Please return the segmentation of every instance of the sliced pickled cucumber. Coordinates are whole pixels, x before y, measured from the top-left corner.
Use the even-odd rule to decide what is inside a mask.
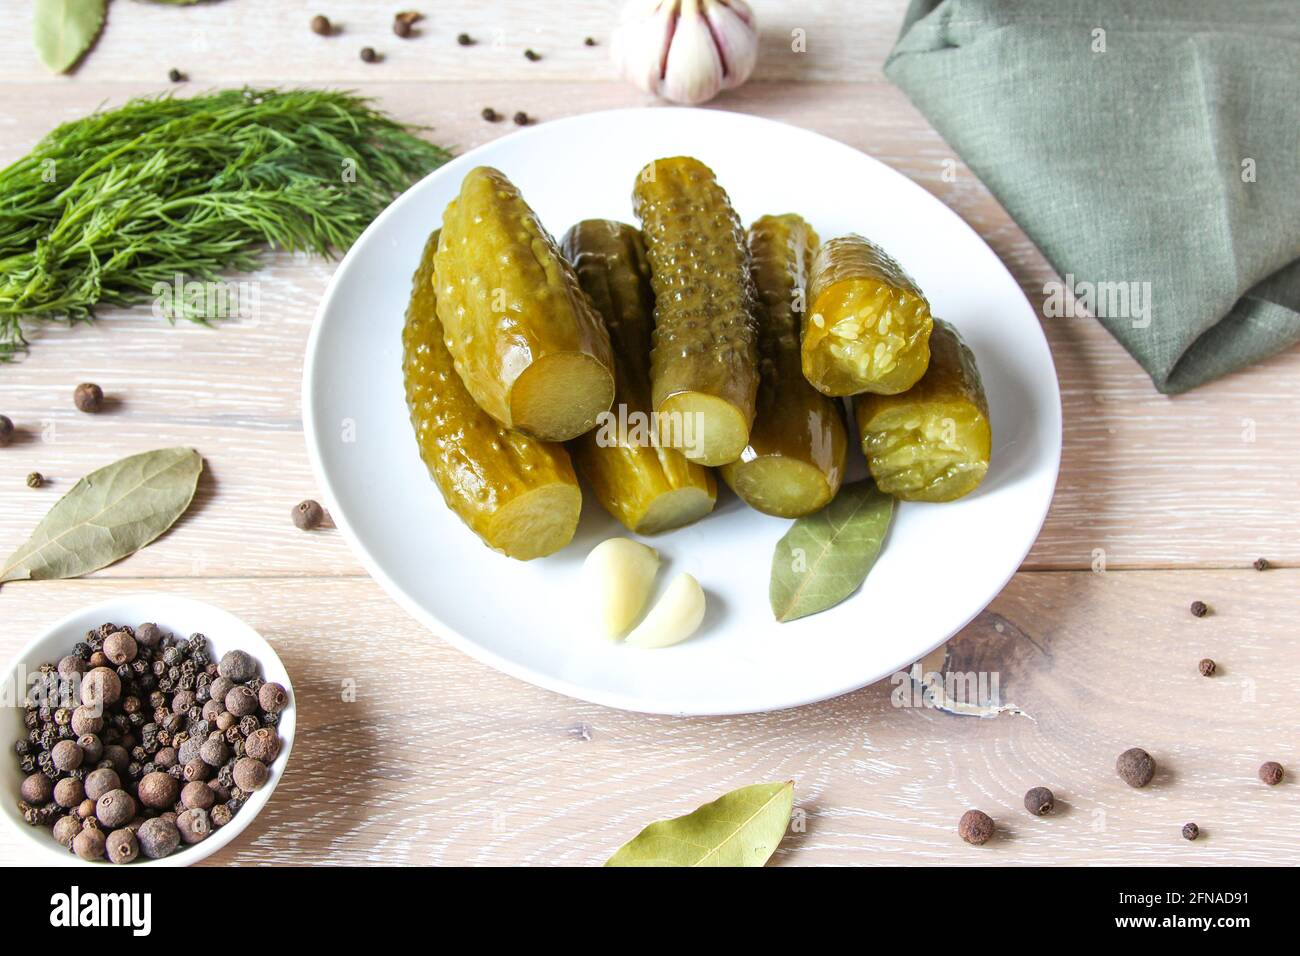
[[[971,492],[982,480],[989,467],[991,440],[987,401],[973,354],[950,323],[936,319],[930,339],[931,360],[926,374],[907,392],[890,396],[863,394],[855,398],[855,411],[862,445],[872,475],[881,490],[900,499],[935,502],[951,501]]]
[[[855,234],[828,240],[814,260],[808,308],[803,321],[802,364],[804,375],[818,390],[833,397],[865,393],[894,394],[905,391],[919,380],[929,364],[929,340],[932,324],[929,304],[914,282],[890,256],[869,240]]]
[[[407,403],[422,458],[448,506],[492,548],[523,561],[558,551],[573,538],[581,508],[581,493],[568,455],[562,445],[545,443],[505,428],[479,408],[456,372],[435,307],[434,260],[439,238],[436,232],[429,239],[416,272],[402,336],[404,379]]]
[[[661,446],[654,438],[649,367],[653,318],[654,295],[650,285],[650,272],[639,231],[630,225],[607,220],[587,220],[572,226],[561,242],[562,252],[574,267],[582,287],[605,321],[613,347],[616,387],[614,406],[592,431],[581,436],[571,444],[575,462],[607,511],[634,533],[653,534],[696,521],[712,510],[716,499],[716,483],[709,469],[690,461],[677,449]]]
[[[655,321],[651,368],[652,401],[660,422],[660,434],[692,460],[711,467],[736,460],[746,447],[754,415],[758,380],[755,296],[744,232],[727,196],[708,167],[689,156],[654,160],[639,173],[633,192],[634,208],[641,221],[655,296]]]
[[[478,166],[464,177],[459,195],[444,212],[442,236],[435,258],[438,314],[458,373],[478,405],[501,424],[547,441],[566,441],[594,427],[597,414],[609,408],[613,398],[612,358],[607,332],[550,235],[510,181],[499,170]]]
[[[756,399],[756,414],[748,445],[737,461],[722,466],[719,473],[735,493],[758,511],[792,519],[819,510],[833,498],[842,481],[848,440],[839,403],[815,390],[804,377],[801,368],[799,328],[812,262],[819,243],[815,231],[798,215],[764,216],[751,226],[748,239],[758,297],[759,347],[761,379]]]

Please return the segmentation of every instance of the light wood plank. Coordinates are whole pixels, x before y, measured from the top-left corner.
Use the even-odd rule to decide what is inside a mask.
[[[109,575],[348,573],[358,568],[336,535],[302,536],[284,517],[295,500],[315,493],[299,429],[301,359],[316,304],[333,269],[330,262],[279,255],[260,273],[261,321],[212,329],[166,327],[143,310],[110,316],[100,327],[38,330],[29,361],[0,371],[2,409],[35,438],[0,451],[0,543],[21,541],[56,493],[82,473],[118,455],[167,443],[194,443],[209,459],[212,476],[196,511],[162,548],[149,549]],[[1261,554],[1278,563],[1300,564],[1300,525],[1294,467],[1300,459],[1300,423],[1291,412],[1300,396],[1300,349],[1173,400],[1158,394],[1133,360],[1091,318],[1043,320],[1060,374],[1065,412],[1065,448],[1056,503],[1026,568],[1088,568],[1101,549],[1109,567],[1246,566]],[[876,156],[908,175],[952,206],[990,242],[1036,305],[1055,273],[978,181],[958,162],[956,182],[942,179],[948,147],[892,86],[879,84],[749,84],[721,105],[814,128]],[[442,84],[439,97],[405,84],[362,87],[397,116],[434,127],[434,138],[471,147],[507,131],[477,117],[483,103],[549,118],[582,110],[634,105],[639,95],[615,85]],[[80,115],[87,107],[85,87],[0,86],[0,102],[10,103],[12,127],[0,146],[0,162],[20,156],[54,121]],[[92,420],[71,408],[71,389],[86,378],[96,380],[122,401],[113,414]],[[22,480],[33,469],[58,479],[49,489],[32,493]],[[148,88],[124,85],[111,88],[111,103]],[[861,113],[838,105],[852,100],[874,105]]]
[[[269,806],[236,844],[213,857],[212,863],[597,864],[647,822],[689,810],[733,786],[792,777],[806,832],[789,834],[776,859],[784,864],[1191,864],[1299,863],[1300,755],[1293,731],[1299,721],[1300,641],[1294,626],[1298,570],[1264,572],[1023,573],[950,647],[954,669],[998,674],[1001,698],[1028,714],[985,719],[892,705],[890,681],[823,704],[759,716],[682,720],[625,713],[562,698],[491,671],[423,632],[367,579],[282,581],[270,599],[266,582],[253,580],[48,582],[1,596],[7,607],[0,651],[6,659],[38,629],[76,606],[128,590],[161,590],[215,601],[244,617],[276,645],[295,683],[299,729],[288,771]],[[1142,792],[1129,789],[1113,772],[1114,757],[1129,746],[1144,746],[1161,765],[1156,781]],[[956,820],[969,807],[980,807],[997,819],[1003,835],[982,849],[966,847],[955,834]],[[1037,784],[1053,788],[1063,807],[1054,817],[1032,818],[1020,807],[1024,791]],[[1291,781],[1270,790],[1254,777],[1266,758],[1291,768]],[[1215,613],[1198,621],[1185,610],[1190,599],[1206,599]],[[1219,676],[1202,679],[1195,665],[1205,655],[1219,661]],[[17,860],[14,837],[0,830],[0,860]],[[1206,836],[1190,844],[1178,832],[1184,822],[1197,821]],[[356,703],[340,702],[344,680],[356,681]]]

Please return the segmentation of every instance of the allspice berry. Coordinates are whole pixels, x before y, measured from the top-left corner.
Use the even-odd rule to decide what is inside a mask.
[[[265,727],[258,729],[245,740],[245,752],[247,756],[259,760],[268,765],[274,763],[280,751],[281,743],[279,736],[273,728]]]
[[[225,704],[226,710],[237,717],[247,716],[254,713],[258,706],[258,698],[251,688],[244,685],[238,685],[230,690],[225,698]]]
[[[1209,677],[1214,675],[1217,669],[1217,663],[1212,659],[1207,658],[1200,660],[1198,665],[1198,669],[1201,675],[1205,677]]]
[[[139,799],[147,807],[159,810],[167,810],[176,803],[180,788],[179,782],[167,773],[155,771],[145,775],[140,781],[138,788]]]
[[[124,790],[118,789],[108,792],[99,798],[96,804],[96,816],[102,824],[110,829],[119,828],[135,817],[137,808],[134,799]]]
[[[77,769],[84,760],[84,753],[74,740],[62,740],[57,743],[50,752],[53,764],[56,769],[67,772]]]
[[[209,810],[216,801],[216,795],[209,782],[193,781],[186,784],[181,793],[181,803],[188,809],[198,809]]]
[[[119,864],[129,863],[135,860],[139,853],[139,846],[135,832],[126,828],[114,830],[106,839],[106,855],[111,862]]]
[[[8,446],[11,443],[15,429],[12,421],[8,416],[0,415],[0,447]]]
[[[241,650],[232,650],[223,655],[218,664],[218,672],[219,676],[235,683],[241,683],[249,680],[256,676],[258,668],[257,662],[252,656]]]
[[[95,383],[80,383],[74,391],[74,401],[78,410],[87,413],[97,413],[102,410],[104,398],[103,390]]]
[[[333,35],[334,29],[328,17],[321,15],[315,15],[310,22],[310,27],[312,31],[318,35],[325,36]]]
[[[88,861],[96,861],[103,858],[106,844],[106,838],[103,832],[97,828],[84,828],[75,837],[72,844],[73,851],[80,859]]]
[[[959,834],[964,841],[972,845],[981,845],[987,842],[993,835],[996,829],[994,821],[984,812],[972,809],[965,812],[959,820]]]
[[[1190,611],[1193,616],[1200,618],[1206,616],[1210,610],[1208,606],[1204,601],[1196,600],[1190,604]]]
[[[1284,769],[1281,764],[1274,761],[1268,761],[1261,765],[1258,772],[1259,778],[1263,783],[1270,786],[1274,786],[1282,782],[1284,775]]]
[[[122,688],[121,680],[115,670],[106,666],[98,666],[91,669],[84,677],[82,683],[82,699],[86,704],[108,706],[117,702],[121,695]]]
[[[30,804],[45,804],[52,798],[54,787],[54,782],[42,772],[36,772],[24,778],[20,787],[20,795],[22,800]]]
[[[148,647],[152,647],[157,646],[163,636],[162,630],[155,623],[147,622],[140,625],[135,630],[135,638],[138,644]]]
[[[88,802],[83,781],[70,776],[59,780],[54,786],[53,793],[54,801],[60,806],[69,809],[83,805],[83,801]]]
[[[1193,822],[1188,822],[1182,826],[1181,833],[1184,839],[1191,841],[1196,840],[1199,836],[1200,832],[1197,824]]]
[[[294,525],[302,530],[312,530],[318,528],[323,521],[325,513],[323,507],[315,500],[307,499],[298,503],[291,512]]]
[[[1152,757],[1144,750],[1140,748],[1131,748],[1120,754],[1116,762],[1116,772],[1130,787],[1139,788],[1146,786],[1154,776],[1155,768],[1155,763]]]
[[[213,733],[200,747],[199,753],[202,761],[212,767],[221,767],[230,757],[229,747],[221,734]]]
[[[369,63],[373,63],[377,62],[379,58],[377,52],[371,47],[367,46],[362,48],[360,52],[360,57],[363,62]]]
[[[1033,815],[1040,816],[1050,813],[1054,808],[1054,795],[1050,789],[1041,786],[1032,788],[1025,794],[1024,805],[1027,811]]]
[[[210,834],[213,828],[207,811],[202,809],[187,809],[177,816],[175,825],[182,840],[187,844],[194,844],[200,842]]]
[[[236,761],[233,770],[233,777],[235,784],[239,789],[249,792],[255,791],[266,783],[268,776],[267,766],[255,758],[245,756]]]
[[[129,663],[136,658],[138,651],[137,641],[131,635],[123,631],[117,631],[107,636],[104,641],[103,652],[111,663],[118,666]]]
[[[288,705],[288,695],[286,690],[281,684],[274,682],[267,682],[258,691],[258,699],[261,709],[268,713],[279,713]]]
[[[110,767],[104,767],[93,771],[85,777],[84,786],[86,798],[97,801],[103,796],[111,791],[121,789],[121,782],[118,773]]]
[[[177,825],[164,815],[144,821],[136,833],[140,850],[147,858],[156,859],[166,857],[176,850],[180,843],[181,837]]]
[[[82,829],[82,821],[76,816],[71,814],[62,817],[56,822],[53,828],[53,834],[56,841],[65,847],[70,849],[76,836]]]

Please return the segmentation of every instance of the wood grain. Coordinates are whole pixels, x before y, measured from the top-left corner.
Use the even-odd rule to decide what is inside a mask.
[[[275,797],[239,840],[210,859],[213,864],[309,863],[597,864],[651,820],[687,811],[734,786],[786,778],[796,779],[797,824],[775,858],[786,864],[1169,863],[1225,864],[1300,862],[1297,725],[1300,721],[1300,639],[1293,623],[1300,570],[1020,573],[986,612],[949,644],[952,669],[996,675],[1001,698],[1028,716],[958,717],[923,707],[894,705],[898,685],[886,681],[833,701],[793,710],[745,717],[682,719],[621,713],[523,685],[465,657],[422,630],[365,578],[277,581],[273,600],[263,580],[49,582],[10,592],[0,650],[9,659],[23,638],[67,611],[123,590],[157,590],[203,598],[241,615],[275,645],[296,683],[298,730],[291,761]],[[1147,748],[1161,768],[1152,786],[1134,791],[1114,775],[1114,757],[1132,745]],[[956,820],[970,806],[994,816],[1002,834],[984,848],[969,848],[956,837]],[[1030,817],[1021,806],[1023,793],[1036,784],[1054,789],[1062,808],[1045,819]],[[1255,779],[1258,764],[1269,758],[1293,769],[1291,781],[1270,789]],[[1196,620],[1185,609],[1192,596],[1208,601],[1215,613]],[[1193,845],[1178,835],[1184,822],[1197,821],[1205,835]],[[1219,675],[1203,679],[1195,666],[1206,655],[1219,661]],[[0,830],[0,859],[15,859],[14,835]],[[355,681],[356,703],[342,702],[343,681]]]
[[[20,439],[0,453],[0,549],[15,547],[79,475],[127,453],[181,442],[200,448],[209,464],[195,509],[156,546],[85,581],[24,583],[0,588],[0,652],[8,660],[29,637],[74,607],[124,591],[160,590],[209,599],[244,617],[275,643],[296,681],[299,734],[286,780],[262,816],[212,863],[598,863],[648,821],[684,812],[734,786],[788,776],[797,779],[798,824],[775,857],[780,864],[1205,863],[1300,862],[1296,783],[1265,789],[1253,774],[1265,758],[1300,769],[1295,740],[1300,522],[1295,466],[1300,459],[1300,349],[1176,399],[1159,396],[1133,360],[1091,319],[1043,320],[1061,379],[1066,439],[1057,497],[1038,544],[1002,596],[925,667],[998,676],[1003,717],[960,717],[928,707],[894,707],[890,681],[799,711],[694,721],[626,714],[562,698],[498,674],[452,650],[406,617],[363,573],[336,531],[298,533],[287,514],[297,499],[317,494],[302,442],[299,395],[304,344],[332,263],[274,254],[259,273],[260,316],[214,330],[168,326],[142,311],[108,313],[96,327],[38,329],[27,361],[0,370],[0,411],[18,422]],[[0,164],[19,157],[56,123],[143,93],[194,91],[242,83],[328,85],[357,89],[461,152],[510,130],[479,119],[482,106],[547,119],[652,101],[609,76],[608,40],[618,2],[557,5],[549,0],[423,3],[422,36],[403,42],[389,32],[391,10],[364,0],[228,0],[186,8],[115,2],[98,45],[72,76],[49,76],[31,53],[28,4],[16,5],[14,29],[0,33]],[[1003,210],[881,71],[905,2],[760,0],[763,41],[756,81],[711,105],[779,119],[835,137],[892,165],[954,208],[997,251],[1036,307],[1054,273]],[[1152,751],[1163,770],[1149,789],[1133,792],[1113,775],[1114,755],[1134,744]],[[956,818],[973,805],[996,817],[1002,836],[980,850],[956,839]],[[102,383],[112,403],[98,418],[74,411],[71,390],[84,379]],[[1055,789],[1063,809],[1037,820],[1019,808],[1024,790],[1039,783]],[[318,11],[344,26],[328,40],[306,29]],[[24,862],[12,835],[0,829],[0,863]],[[1220,676],[1200,678],[1195,661],[1208,654],[1220,662]],[[1262,573],[1244,570],[1260,554],[1287,567]],[[1185,608],[1203,598],[1216,613],[1196,621]],[[1206,835],[1190,844],[1177,831],[1193,819]],[[22,478],[34,469],[53,480],[36,492]],[[808,53],[790,51],[793,29],[806,30]],[[369,43],[385,55],[373,66],[356,56]],[[340,700],[342,681],[357,681],[357,703]],[[191,77],[175,88],[164,77],[173,65]],[[464,30],[483,42],[463,49],[453,39]]]

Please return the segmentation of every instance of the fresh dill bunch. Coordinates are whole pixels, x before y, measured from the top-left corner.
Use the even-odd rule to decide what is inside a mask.
[[[90,321],[99,305],[130,305],[154,297],[155,283],[216,281],[222,271],[255,269],[264,246],[328,255],[347,249],[393,197],[450,157],[448,151],[423,140],[361,98],[338,91],[238,89],[186,99],[165,96],[133,99],[118,109],[100,112],[56,127],[27,156],[0,172],[0,362],[27,348],[22,323],[33,320]],[[184,305],[179,314],[194,321],[209,321],[201,303]]]

